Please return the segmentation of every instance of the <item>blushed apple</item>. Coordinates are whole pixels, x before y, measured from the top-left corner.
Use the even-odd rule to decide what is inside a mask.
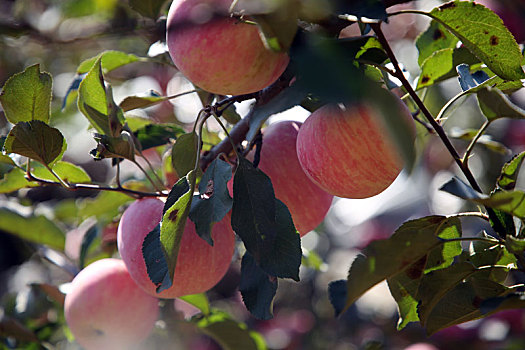
[[[244,94],[259,91],[273,83],[284,71],[289,61],[288,54],[281,52],[273,52],[265,47],[260,37],[257,27],[229,17],[229,10],[232,0],[174,0],[170,8],[167,19],[167,44],[172,59],[179,70],[195,85],[209,92],[225,95],[233,95]]]
[[[109,258],[96,261],[85,268],[74,278],[70,286],[71,291],[66,295],[64,309],[66,321],[77,342],[87,350],[96,349],[121,349],[128,348],[146,338],[151,332],[158,317],[158,299],[149,295],[139,288],[131,278],[123,261],[118,259]]]
[[[142,252],[142,245],[145,237],[161,221],[164,202],[154,198],[149,198],[136,201],[129,206],[123,214],[118,227],[117,238],[118,250],[127,267],[132,278],[141,288],[149,294],[161,298],[174,298],[185,295],[205,292],[218,283],[225,274],[231,262],[234,250],[235,240],[233,231],[230,224],[230,215],[226,215],[222,221],[214,224],[212,229],[213,247],[197,235],[194,224],[188,218],[181,241],[172,287],[159,293],[156,292],[156,287],[148,276]]]

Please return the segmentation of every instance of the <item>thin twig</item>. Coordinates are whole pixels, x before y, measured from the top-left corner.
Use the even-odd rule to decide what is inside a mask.
[[[485,122],[478,131],[474,138],[472,139],[467,148],[462,159],[463,164],[468,165],[468,161],[471,153],[475,145],[479,139],[484,133],[490,124],[490,120],[486,120]]]

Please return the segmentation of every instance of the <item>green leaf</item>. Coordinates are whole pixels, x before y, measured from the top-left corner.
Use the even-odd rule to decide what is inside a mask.
[[[504,190],[512,190],[515,188],[518,175],[519,175],[519,171],[523,162],[525,158],[525,151],[513,157],[511,160],[510,160],[504,164],[502,168],[501,173],[497,181],[497,186]]]
[[[143,16],[151,18],[155,20],[158,18],[161,9],[166,0],[130,0],[129,5],[131,8],[139,13]]]
[[[233,200],[228,193],[227,182],[232,178],[232,167],[226,162],[216,158],[208,167],[199,184],[199,195],[195,195],[192,201],[189,217],[195,224],[197,234],[212,246],[213,242],[211,235],[211,229],[213,224],[222,220],[227,213],[232,209]]]
[[[507,293],[508,288],[498,283],[489,280],[471,278],[464,280],[458,280],[458,284],[439,299],[430,312],[426,311],[424,318],[420,312],[420,317],[427,330],[427,334],[430,335],[442,329],[458,324],[476,319],[484,316],[481,312],[480,307],[484,301],[499,297]],[[442,288],[449,283],[451,276],[447,276],[439,282],[432,284],[436,288]],[[421,296],[425,295],[422,291]],[[467,276],[470,273],[466,272]],[[441,270],[435,273],[443,271]]]
[[[422,72],[419,77],[416,89],[420,89],[424,87],[432,85],[439,81],[450,72],[454,70],[453,60],[453,56],[454,50],[450,48],[439,50],[433,53],[424,61],[421,67]]]
[[[307,250],[306,248],[303,248],[303,254],[301,264],[304,267],[311,268],[317,271],[321,272],[326,270],[327,266],[324,262],[322,258],[315,252],[311,250]]]
[[[94,198],[88,198],[77,201],[78,212],[78,216],[82,221],[90,217],[95,217],[98,222],[109,222],[119,214],[119,208],[123,205],[133,200],[133,198],[123,193],[115,192],[103,191]]]
[[[251,314],[258,319],[265,320],[273,318],[273,302],[278,286],[278,278],[269,275],[259,267],[256,261],[250,253],[246,250],[241,262],[241,278],[239,284],[239,288],[244,304]]]
[[[77,74],[83,74],[88,72],[92,70],[99,60],[101,61],[101,69],[105,74],[115,69],[128,64],[142,60],[143,59],[135,55],[113,50],[107,50],[94,57],[88,59],[82,62],[77,69]]]
[[[48,247],[62,251],[65,245],[65,236],[63,231],[50,220],[43,216],[32,216],[26,217],[19,214],[6,208],[0,208],[0,230],[9,233],[27,241],[48,246]]]
[[[102,71],[101,59],[99,56],[86,76],[79,85],[78,108],[90,122],[93,127],[100,133],[104,135],[112,135],[109,123],[108,112],[109,114],[106,91]]]
[[[26,187],[34,187],[39,185],[35,182],[29,182],[25,177],[25,173],[22,169],[15,167],[5,174],[3,178],[0,181],[0,193],[10,193]]]
[[[267,349],[264,339],[260,334],[250,329],[243,323],[238,322],[232,319],[231,316],[223,311],[213,310],[213,313],[208,316],[196,318],[192,320],[203,332],[212,338],[225,350],[235,350],[239,349],[246,350],[263,350]]]
[[[172,286],[175,269],[182,236],[187,219],[191,204],[193,192],[195,185],[195,176],[192,170],[187,175],[180,179],[173,187],[164,206],[164,212],[160,228],[158,226],[146,236],[142,248],[142,252],[150,279],[157,287],[157,293],[169,288]]]
[[[205,293],[199,293],[201,294],[196,294],[188,295],[180,297],[178,298],[193,306],[197,308],[201,311],[203,315],[210,315],[211,311],[211,309],[209,301]]]
[[[446,234],[460,235],[461,229],[459,219],[440,216],[431,216],[406,222],[388,239],[375,241],[369,244],[359,256],[354,260],[348,274],[347,286],[348,292],[345,309],[347,309],[364,293],[382,280],[391,278],[400,273],[412,268],[414,264],[427,255],[432,250],[444,242],[439,236]],[[393,256],[392,252],[397,252]]]
[[[136,109],[142,108],[146,108],[160,103],[164,101],[168,100],[168,98],[155,94],[150,95],[152,96],[129,96],[123,99],[119,105],[122,110],[126,112]]]
[[[7,80],[0,94],[0,99],[6,118],[10,123],[15,124],[19,122],[27,122],[37,120],[47,123],[50,117],[50,109],[52,94],[52,78],[50,74],[46,72],[40,72],[40,66],[37,64],[27,68],[22,72],[14,75]]]
[[[9,156],[2,154],[2,152],[6,137],[0,137],[0,164],[5,164],[13,166],[17,165],[15,163]]]
[[[331,304],[335,311],[335,316],[339,316],[345,309],[345,305],[347,297],[347,280],[337,280],[329,283],[328,288],[329,299]]]
[[[87,231],[82,238],[82,241],[80,249],[79,261],[79,265],[80,269],[84,268],[86,265],[86,261],[88,253],[93,244],[100,234],[100,229],[96,223],[90,227]]]
[[[418,63],[421,67],[424,61],[438,51],[445,49],[454,49],[459,40],[438,22],[433,20],[423,34],[420,34],[416,40],[416,46],[419,52]]]
[[[180,177],[184,176],[194,169],[196,164],[198,148],[199,137],[195,132],[191,132],[186,134],[180,135],[176,142],[173,146],[172,151],[172,161],[173,167],[178,175]]]
[[[480,109],[486,118],[491,121],[501,118],[506,118],[521,119],[525,118],[525,111],[510,101],[508,97],[499,90],[488,88],[478,90],[477,96]]]
[[[408,323],[419,321],[417,310],[418,300],[418,292],[422,277],[429,272],[447,267],[451,265],[455,257],[461,254],[462,250],[460,242],[451,242],[445,243],[429,251],[429,253],[421,258],[404,271],[388,279],[387,282],[392,295],[398,304],[399,313],[398,330],[404,328]],[[450,239],[459,238],[461,234],[461,230],[446,230],[438,236],[443,239]]]
[[[510,252],[514,254],[521,255],[525,252],[525,239],[521,238],[514,237],[508,234],[505,238],[505,246],[508,250]]]
[[[521,67],[523,57],[517,44],[513,36],[505,26],[500,18],[490,10],[481,5],[472,2],[458,1],[453,1],[440,6],[432,10],[428,15],[445,27],[457,37],[463,44],[467,48],[490,68],[497,75],[506,80],[517,80],[525,78],[525,74]]]
[[[177,135],[185,132],[179,127],[175,125],[169,124],[147,124],[134,132],[134,134],[140,143],[141,147],[143,151],[147,149],[163,145],[169,143],[171,139],[175,139]]]
[[[510,152],[509,148],[508,148],[503,144],[494,140],[490,135],[483,135],[476,140],[476,144],[484,147],[491,151],[506,155]],[[450,131],[448,136],[453,139],[464,140],[469,142],[475,138],[479,131],[475,129],[469,129],[463,130],[454,128]]]
[[[52,169],[60,178],[66,182],[71,183],[91,183],[91,179],[89,175],[80,167],[71,163],[63,161],[58,161],[53,165]],[[46,168],[35,163],[32,167],[32,174],[38,178],[51,181],[56,181],[56,177]]]
[[[27,122],[19,122],[12,128],[5,141],[4,148],[4,153],[15,153],[35,160],[45,165],[50,165],[58,160],[62,155],[67,147],[65,139],[59,130],[49,126],[43,122],[38,120]]]

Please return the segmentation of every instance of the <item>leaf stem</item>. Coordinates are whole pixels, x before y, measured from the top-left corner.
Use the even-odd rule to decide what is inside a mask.
[[[485,122],[478,131],[474,138],[472,139],[467,148],[462,159],[463,164],[468,165],[468,161],[471,153],[475,145],[479,139],[484,133],[490,124],[490,120],[486,120]]]
[[[453,104],[462,97],[468,94],[466,93],[468,92],[464,91],[460,93],[459,93],[446,103],[441,109],[436,118],[436,121],[441,122],[445,113],[451,106]]]
[[[401,69],[398,61],[381,29],[381,23],[370,23],[370,25],[376,34],[379,41],[385,50],[395,69],[394,74],[401,82],[416,104],[420,109],[430,124],[436,132],[460,169],[473,189],[483,194],[483,192],[469,168],[467,164],[463,163],[457,151],[446,134],[442,127],[434,118],[405,77]],[[485,207],[489,216],[493,223],[495,231],[502,236],[506,235],[505,230],[494,211],[490,207]]]
[[[158,192],[162,192],[163,190],[158,187],[157,185],[149,175],[145,169],[136,161],[133,161],[133,162],[144,174],[148,180]]]

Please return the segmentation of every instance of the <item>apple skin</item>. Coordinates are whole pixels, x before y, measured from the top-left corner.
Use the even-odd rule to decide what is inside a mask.
[[[96,261],[85,268],[74,278],[71,284],[71,291],[66,295],[64,309],[66,321],[77,342],[87,350],[96,349],[121,349],[128,348],[148,337],[151,332],[158,317],[158,299],[149,295],[139,288],[131,278],[123,261],[118,259],[109,258]]]
[[[322,189],[310,180],[302,169],[297,156],[296,147],[297,136],[302,123],[291,121],[281,121],[270,125],[262,131],[263,135],[263,143],[258,168],[268,175],[272,182],[276,197],[285,203],[290,212],[296,228],[302,236],[314,229],[322,222],[332,203],[333,196]],[[253,160],[253,150],[249,155]]]
[[[305,173],[317,184],[326,191],[336,196],[355,199],[366,198],[379,194],[389,186],[399,174],[403,167],[403,161],[394,142],[389,139],[388,132],[376,110],[363,104],[328,104],[311,113],[299,131],[297,141],[297,152],[300,163]],[[406,122],[414,129],[414,123],[407,107],[399,99],[399,106],[406,117]]]
[[[119,224],[117,235],[117,243],[119,252],[133,280],[145,291],[150,295],[169,299],[191,294],[201,293],[210,289],[218,283],[227,271],[232,259],[235,243],[235,238],[230,223],[230,215],[226,215],[222,221],[214,224],[212,229],[213,247],[197,235],[194,224],[188,218],[182,238],[172,287],[159,293],[156,292],[156,287],[149,278],[142,253],[142,245],[145,237],[161,221],[164,202],[154,198],[136,200],[125,211]]]
[[[224,95],[235,95],[256,92],[272,84],[284,72],[289,60],[287,53],[278,53],[266,49],[260,37],[257,27],[228,17],[228,10],[232,0],[174,0],[170,8],[167,19],[167,44],[172,60],[180,71],[195,85],[209,92]],[[212,19],[203,23],[199,23],[215,13],[223,13],[224,17]]]

